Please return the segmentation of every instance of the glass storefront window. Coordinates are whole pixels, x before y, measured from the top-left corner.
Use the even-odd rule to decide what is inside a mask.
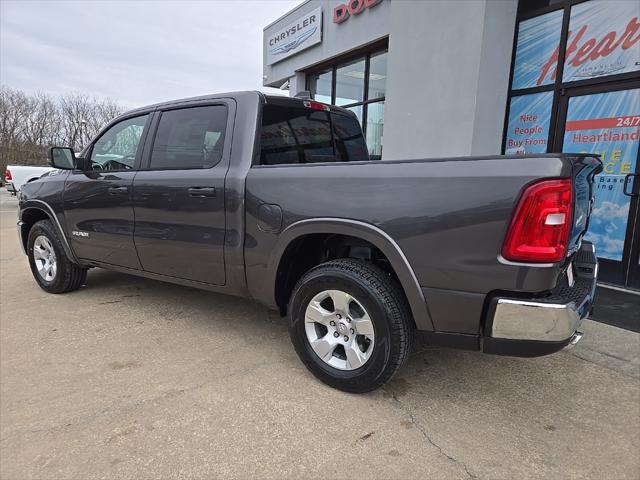
[[[622,261],[631,198],[623,193],[625,176],[636,171],[636,164],[638,156],[640,125],[640,89],[634,89],[571,97],[569,100],[563,146],[563,152],[583,152],[600,154],[603,165],[603,172],[596,177],[595,188],[595,199],[587,239],[595,244],[600,257],[618,261]]]
[[[385,97],[387,68],[387,52],[383,52],[370,57],[368,88],[368,93],[367,98],[370,100]]]
[[[592,0],[572,6],[571,11],[563,77],[564,82],[576,81],[616,74],[626,73],[640,70],[640,38],[637,33],[640,15],[640,1]]]
[[[384,102],[376,102],[366,105],[367,111],[366,136],[365,135],[370,157],[373,159],[380,159],[382,154],[383,127],[384,125]]]
[[[382,136],[384,120],[384,100],[386,92],[387,62],[387,50],[383,49],[345,63],[338,63],[334,67],[307,74],[307,88],[310,92],[313,99],[330,104],[332,99],[335,105],[342,106],[355,113],[365,136],[369,153],[372,159],[381,159],[382,151]]]
[[[360,59],[343,66],[336,68],[336,87],[335,104],[339,106],[362,102],[364,98],[365,59]]]
[[[505,154],[546,153],[550,122],[553,99],[553,91],[517,96],[511,99],[505,149]]]
[[[330,70],[324,72],[313,74],[308,77],[309,89],[313,99],[317,101],[330,104],[331,102],[332,78],[332,71]]]
[[[640,288],[640,252],[637,248],[639,233],[633,226],[640,213],[640,205],[625,194],[624,187],[630,188],[632,175],[640,173],[638,158],[640,130],[640,91],[635,80],[640,73],[640,0],[518,0],[517,27],[503,147],[505,154],[560,152],[599,153],[605,170],[596,176],[594,187],[595,198],[586,238],[595,244],[600,260],[600,277],[604,282]]]
[[[520,89],[552,84],[555,80],[563,15],[563,10],[557,10],[546,14],[519,22],[512,85],[512,89]]]

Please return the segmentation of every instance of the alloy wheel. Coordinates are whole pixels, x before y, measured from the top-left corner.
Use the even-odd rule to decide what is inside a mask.
[[[363,366],[370,359],[374,346],[375,334],[372,320],[363,306],[352,295],[340,290],[326,290],[315,295],[308,305],[305,312],[305,332],[310,345],[317,356],[327,364],[339,370],[354,370]]]
[[[35,240],[33,246],[33,253],[35,264],[39,275],[44,281],[51,282],[55,278],[57,271],[57,262],[56,255],[51,242],[45,235],[39,235]]]

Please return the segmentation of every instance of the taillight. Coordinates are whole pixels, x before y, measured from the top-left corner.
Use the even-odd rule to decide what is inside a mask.
[[[306,107],[314,110],[325,111],[330,111],[330,107],[328,105],[318,102],[310,100],[308,101],[304,101],[305,108]]]
[[[557,179],[555,180],[544,180],[531,185],[525,189],[520,199],[508,229],[502,250],[502,255],[506,260],[521,262],[559,262],[566,256],[568,240],[572,217],[573,184],[571,179]]]
[[[5,174],[5,180],[9,181],[12,180],[12,176],[11,173],[9,169],[6,169]]]

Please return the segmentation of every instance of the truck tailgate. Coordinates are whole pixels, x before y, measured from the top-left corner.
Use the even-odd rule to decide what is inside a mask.
[[[589,155],[577,155],[569,157],[572,162],[573,167],[574,187],[574,206],[573,225],[569,241],[569,252],[572,253],[579,249],[582,238],[587,231],[592,207],[593,206],[595,175],[602,171],[602,164],[597,156]]]

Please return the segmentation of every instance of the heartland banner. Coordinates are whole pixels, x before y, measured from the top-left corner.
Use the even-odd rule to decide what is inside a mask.
[[[640,0],[592,0],[572,7],[571,12],[563,77],[564,82],[581,80],[615,74],[631,72],[640,70]]]
[[[592,0],[572,6],[566,48],[563,82],[569,82],[640,70],[640,0]],[[519,23],[518,31],[512,89],[520,89],[552,84],[556,78],[560,47],[560,34],[564,10],[560,9]]]
[[[630,198],[623,193],[624,178],[626,174],[635,172],[640,140],[640,89],[628,90],[573,97],[569,101],[563,146],[563,151],[572,153],[581,152],[600,154],[605,170],[596,177],[595,190],[595,200],[587,239],[596,245],[599,257],[620,261],[622,257],[629,212]]]

